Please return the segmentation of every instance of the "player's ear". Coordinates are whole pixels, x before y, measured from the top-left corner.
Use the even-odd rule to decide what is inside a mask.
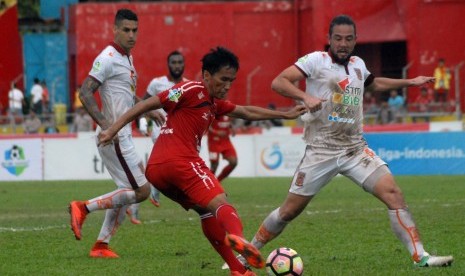
[[[202,73],[202,77],[204,81],[209,82],[212,76],[207,70],[204,70]]]

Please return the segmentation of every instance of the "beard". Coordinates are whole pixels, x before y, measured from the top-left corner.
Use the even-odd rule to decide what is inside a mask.
[[[333,53],[335,52],[331,49],[330,48],[331,55],[334,61],[339,64],[344,65],[346,65],[349,61],[352,55],[352,52],[348,54],[345,58],[339,58],[337,55],[337,53]]]
[[[169,72],[170,70],[170,74],[173,78],[174,79],[178,79],[183,75],[184,69],[181,70],[176,72],[170,69]]]

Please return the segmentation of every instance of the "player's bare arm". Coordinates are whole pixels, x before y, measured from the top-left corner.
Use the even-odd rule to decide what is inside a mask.
[[[111,143],[112,139],[120,129],[137,118],[141,115],[151,110],[157,109],[162,107],[161,103],[158,96],[154,96],[146,100],[140,101],[124,114],[110,126],[105,130],[104,130],[98,135],[99,141],[98,145],[106,145]]]
[[[154,122],[157,126],[161,126],[165,123],[166,119],[164,115],[160,112],[155,110],[153,110],[143,115],[153,120]],[[137,103],[147,99],[152,96],[150,94],[146,93],[142,99],[140,97],[136,96],[135,97],[135,102],[137,105]]]
[[[409,86],[420,86],[428,83],[432,83],[435,81],[435,77],[419,76],[412,79],[394,79],[390,78],[378,77],[374,78],[373,83],[368,86],[367,89],[374,92],[379,92],[386,91],[394,89],[398,89]]]
[[[303,114],[307,111],[306,107],[303,105],[298,105],[287,111],[280,111],[263,108],[255,106],[240,106],[238,105],[232,112],[227,115],[229,116],[239,118],[247,120],[255,120],[278,119],[294,119]]]
[[[305,78],[305,76],[294,64],[283,71],[272,81],[271,88],[279,94],[283,96],[288,97],[300,101],[307,107],[310,112],[316,112],[322,108],[322,103],[326,100],[316,98],[309,95],[300,89],[294,84]]]
[[[91,77],[87,77],[84,81],[82,85],[80,90],[79,97],[84,107],[93,119],[102,129],[106,129],[109,125],[108,121],[100,110],[94,96],[95,93],[100,86],[101,85],[98,81]]]

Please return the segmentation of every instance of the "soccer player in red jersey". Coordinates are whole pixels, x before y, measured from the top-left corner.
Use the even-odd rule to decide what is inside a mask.
[[[236,259],[231,248],[239,253],[254,267],[263,268],[265,264],[260,252],[243,237],[242,223],[235,209],[227,200],[226,195],[220,183],[199,155],[200,145],[202,137],[207,131],[214,118],[223,115],[250,120],[263,120],[275,118],[294,119],[305,112],[305,107],[300,105],[286,112],[266,109],[261,107],[236,105],[228,101],[224,100],[236,76],[239,66],[238,58],[230,51],[221,47],[217,47],[205,55],[202,60],[202,82],[192,81],[182,82],[156,96],[151,97],[137,104],[98,136],[100,146],[105,147],[114,142],[113,138],[118,130],[145,112],[162,107],[168,114],[167,119],[161,130],[159,138],[153,148],[147,165],[146,174],[147,179],[161,192],[167,197],[180,204],[183,208],[195,210],[200,216],[203,232],[212,245],[230,267],[231,275],[255,275]]]
[[[230,136],[234,134],[231,123],[231,118],[227,116],[220,116],[213,121],[208,131],[208,146],[210,165],[210,170],[215,174],[219,164],[221,155],[228,163],[217,177],[220,182],[230,174],[234,169],[237,165],[237,154],[234,146],[231,141]]]

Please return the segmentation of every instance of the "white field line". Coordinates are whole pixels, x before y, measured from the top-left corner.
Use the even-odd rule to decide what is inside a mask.
[[[69,224],[64,224],[60,225],[55,225],[32,227],[0,227],[0,233],[7,232],[37,232],[50,230],[55,229],[63,229],[70,228]],[[310,211],[306,211],[305,214],[310,216],[323,214],[327,214],[340,213],[345,211],[342,209],[332,209],[334,210]],[[465,200],[458,200],[458,201],[441,204],[439,205],[444,208],[448,208],[456,206],[460,206],[464,205]],[[362,212],[383,212],[387,209],[383,207],[376,207],[378,208],[363,209]],[[256,208],[264,209],[264,208],[272,210],[278,206],[264,205],[255,205]],[[163,220],[143,220],[143,224],[159,224]],[[424,208],[429,207],[427,203],[422,205],[415,205],[414,209],[420,209]],[[186,219],[189,221],[198,220],[198,217],[194,216],[195,217],[190,216]],[[438,200],[432,199],[425,199],[425,202],[435,202]],[[130,224],[129,220],[125,220],[124,224]],[[163,219],[164,222],[169,220],[167,219]],[[18,218],[17,214],[14,218]],[[30,216],[25,215],[26,218]],[[264,214],[265,217],[268,214]],[[43,215],[44,217],[47,215]]]

